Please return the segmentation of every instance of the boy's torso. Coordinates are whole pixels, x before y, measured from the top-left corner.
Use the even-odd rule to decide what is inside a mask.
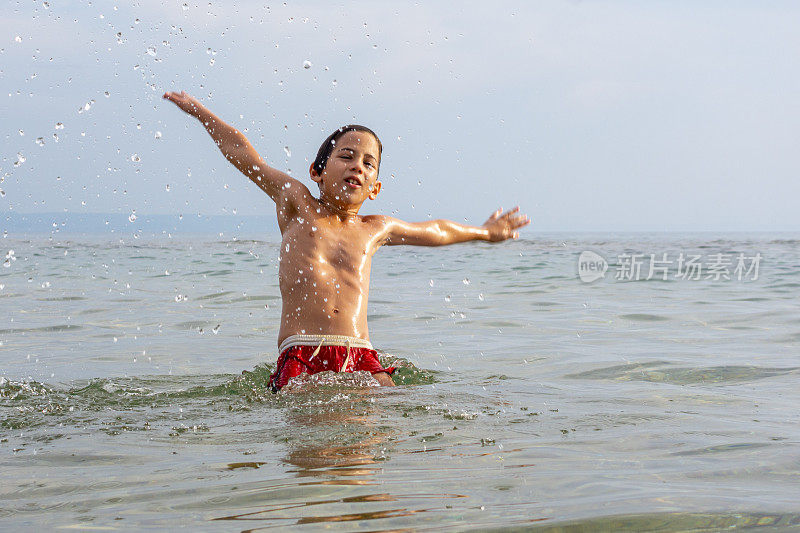
[[[367,318],[367,306],[372,256],[384,241],[381,217],[359,216],[344,218],[329,214],[307,190],[302,202],[290,217],[286,204],[277,208],[282,234],[280,254],[279,279],[283,307],[279,343],[288,336],[300,334],[322,334],[343,335],[368,339]]]

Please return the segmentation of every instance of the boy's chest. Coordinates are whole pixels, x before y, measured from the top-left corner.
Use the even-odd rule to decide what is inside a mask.
[[[313,220],[293,223],[283,235],[282,244],[282,256],[299,256],[304,261],[322,264],[327,263],[336,268],[357,269],[370,257],[374,251],[373,239],[368,230],[361,222],[348,225],[332,225],[323,220]]]

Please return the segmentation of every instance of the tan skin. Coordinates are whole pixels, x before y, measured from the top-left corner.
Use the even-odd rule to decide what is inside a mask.
[[[517,230],[530,222],[527,216],[520,214],[518,207],[504,213],[497,209],[481,227],[464,225],[446,220],[411,223],[387,216],[377,215],[357,215],[363,203],[376,198],[381,189],[378,173],[380,161],[379,145],[372,135],[362,132],[347,132],[337,140],[334,150],[321,174],[310,168],[310,177],[319,185],[320,195],[316,199],[303,183],[267,165],[243,134],[214,115],[196,99],[184,92],[167,92],[163,96],[188,114],[200,120],[224,156],[275,201],[278,222],[282,235],[279,277],[283,306],[278,343],[294,334],[331,334],[369,339],[367,324],[367,309],[372,255],[383,245],[438,246],[474,240],[497,242],[519,237]],[[384,372],[373,375],[383,385],[393,385],[391,377]]]

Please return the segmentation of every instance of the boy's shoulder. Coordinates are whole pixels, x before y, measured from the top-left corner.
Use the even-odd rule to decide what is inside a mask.
[[[377,228],[383,228],[387,227],[391,225],[395,219],[389,216],[385,215],[364,215],[360,217],[363,224],[371,226]]]
[[[399,220],[387,215],[363,215],[361,220],[364,225],[367,232],[374,237],[377,237],[381,245],[387,243],[392,232],[392,229]]]
[[[305,211],[310,208],[315,208],[319,206],[319,201],[311,192],[307,186],[300,181],[287,176],[285,180],[280,193],[276,202],[281,207]]]

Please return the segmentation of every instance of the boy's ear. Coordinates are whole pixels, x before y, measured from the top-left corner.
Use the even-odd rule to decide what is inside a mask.
[[[369,199],[374,200],[377,196],[381,189],[381,182],[377,180],[371,189],[370,188]]]
[[[310,166],[309,171],[311,179],[315,182],[320,183],[321,183],[322,178],[320,174],[318,173],[314,167],[314,166],[313,162]]]

